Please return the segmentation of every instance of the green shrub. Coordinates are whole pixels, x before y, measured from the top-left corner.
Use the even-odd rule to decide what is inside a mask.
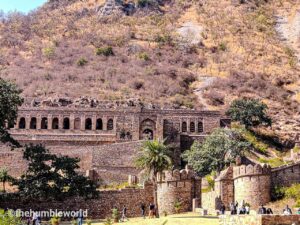
[[[105,222],[104,221],[104,225],[113,225],[113,220],[112,222],[111,218],[107,218]]]
[[[178,200],[176,200],[174,204],[174,208],[177,214],[179,213],[182,207],[182,202]]]
[[[285,189],[285,196],[289,198],[291,198],[297,201],[298,200],[300,200],[300,184],[293,184],[292,186]]]
[[[219,49],[222,51],[226,51],[227,50],[227,46],[226,43],[223,42],[219,44]]]
[[[112,217],[114,221],[114,222],[118,222],[120,218],[119,210],[117,208],[113,208],[115,209],[112,209]]]
[[[77,65],[79,66],[83,66],[89,62],[84,58],[83,57],[81,58],[77,61]]]
[[[208,190],[211,191],[214,189],[215,185],[215,178],[214,180],[215,172],[213,171],[212,170],[211,174],[205,176],[206,181],[207,179],[208,185]]]
[[[273,158],[271,159],[259,158],[259,162],[261,163],[265,163],[270,165],[270,166],[274,168],[275,167],[281,166],[287,164],[280,158]]]
[[[0,209],[0,225],[18,225],[22,224],[21,221],[20,217],[14,215],[10,210],[6,212],[4,210]]]
[[[47,58],[50,59],[54,57],[55,53],[55,48],[53,47],[45,47],[47,48],[43,48],[42,51],[43,55]]]
[[[283,199],[285,195],[285,188],[284,188],[280,186],[274,186],[273,188],[272,186],[271,193],[271,199],[274,201]]]
[[[110,56],[114,56],[114,52],[112,47],[111,46],[107,46],[105,47],[97,48],[96,51],[96,55],[102,55],[107,57]]]
[[[140,57],[138,58],[145,61],[149,61],[150,59],[150,58],[146,52],[141,52],[143,53],[139,53],[138,57]]]

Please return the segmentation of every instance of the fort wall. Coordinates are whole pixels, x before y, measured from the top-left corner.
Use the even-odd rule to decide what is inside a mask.
[[[111,209],[116,208],[121,212],[123,205],[126,205],[127,209],[127,213],[129,217],[136,217],[141,216],[141,212],[140,207],[142,203],[146,205],[146,209],[148,214],[148,206],[153,200],[153,185],[145,185],[145,187],[141,189],[128,189],[105,191],[101,191],[98,199],[87,200],[80,198],[73,198],[67,199],[62,202],[58,201],[26,201],[26,202],[21,199],[16,199],[13,201],[4,202],[6,201],[0,201],[0,208],[6,208],[6,207],[14,209],[28,210],[30,209],[40,211],[46,211],[51,209],[61,211],[75,211],[79,209],[88,209],[88,217],[96,219],[103,219],[111,216],[112,212]]]
[[[175,206],[174,208],[176,202],[181,202],[181,207],[180,212],[187,212],[192,210],[192,201],[194,197],[200,199],[201,187],[201,179],[195,175],[193,171],[187,167],[186,169],[180,171],[176,170],[165,172],[162,175],[162,177],[158,177],[159,182],[157,191],[158,205],[160,213],[165,212],[172,214],[176,213]]]
[[[234,200],[240,203],[244,201],[245,203],[249,203],[252,208],[256,208],[260,206],[259,205],[268,203],[271,199],[270,193],[271,189],[271,167],[265,164],[263,166],[256,164],[255,166],[251,165],[234,167],[233,169],[234,189],[235,189],[234,196]]]
[[[272,182],[272,186],[291,186],[291,185],[296,183],[300,183],[300,162],[290,165],[287,165],[275,168],[272,169],[271,178]]]

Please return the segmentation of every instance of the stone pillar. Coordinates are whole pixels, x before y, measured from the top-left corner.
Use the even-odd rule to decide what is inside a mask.
[[[75,116],[76,115],[72,114],[70,116],[70,130],[74,130]]]
[[[81,118],[81,129],[80,130],[84,131],[85,129],[85,118],[86,120],[85,115],[82,115]]]
[[[190,123],[191,121],[189,117],[187,120],[187,133],[190,133]]]
[[[116,131],[117,129],[117,118],[115,115],[113,118],[113,130]]]
[[[103,130],[106,131],[107,131],[107,120],[108,122],[107,116],[103,116]]]
[[[59,115],[58,118],[59,122],[58,120],[59,124],[59,129],[62,130],[63,130],[63,119],[64,119],[63,115]]]
[[[48,117],[48,129],[50,129],[51,131],[52,127],[52,115],[48,115],[47,119]]]
[[[96,123],[97,119],[96,115],[93,115],[91,119],[92,119],[92,130],[95,131],[96,129],[96,125],[97,121]]]
[[[41,122],[42,120],[41,115],[38,115],[37,118],[37,122],[36,120],[37,124],[36,123],[37,130],[39,130],[41,129]]]
[[[24,128],[29,129],[30,129],[30,122],[31,118],[30,115],[26,115],[25,119],[26,123],[26,127]]]

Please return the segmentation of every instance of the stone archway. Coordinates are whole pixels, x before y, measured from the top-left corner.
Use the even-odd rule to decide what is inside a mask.
[[[149,119],[144,119],[140,124],[140,139],[143,140],[153,140],[155,138],[156,124],[153,120]]]

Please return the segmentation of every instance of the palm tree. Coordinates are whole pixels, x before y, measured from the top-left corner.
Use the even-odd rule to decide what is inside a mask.
[[[3,192],[6,192],[5,185],[7,182],[12,182],[14,180],[13,177],[12,177],[8,174],[8,170],[5,168],[4,168],[0,170],[0,182],[2,182],[3,186]]]
[[[141,149],[135,162],[135,165],[139,168],[144,170],[144,171],[149,177],[152,181],[154,186],[153,198],[154,196],[154,203],[157,207],[157,185],[158,181],[157,179],[158,175],[161,175],[164,170],[167,170],[171,168],[172,164],[172,160],[170,156],[170,152],[169,147],[165,145],[163,141],[155,140],[152,141],[148,140],[149,141],[145,141]],[[158,210],[157,213],[158,215]]]

